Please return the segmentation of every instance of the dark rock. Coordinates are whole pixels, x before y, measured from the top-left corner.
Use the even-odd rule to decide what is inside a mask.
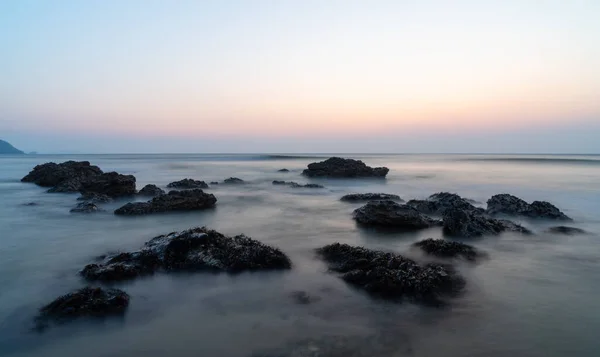
[[[289,186],[293,188],[324,188],[324,186],[317,184],[307,184],[303,185],[296,182],[290,181],[289,182],[285,181],[281,181],[275,180],[276,181],[272,181],[273,185],[284,185]]]
[[[559,220],[572,220],[562,212],[555,206],[548,202],[544,201],[535,201],[530,204],[523,200],[515,196],[508,194],[499,194],[491,197],[487,202],[487,213],[493,215],[497,214],[514,215],[518,215],[533,218]]]
[[[278,172],[288,172],[291,171],[285,168],[278,170]]]
[[[323,161],[309,164],[307,169],[303,170],[303,175],[311,177],[334,177],[339,178],[370,177],[385,177],[389,171],[389,169],[385,167],[381,167],[373,168],[368,166],[359,160],[347,159],[337,157],[333,157]]]
[[[409,200],[406,204],[415,208],[420,212],[427,214],[432,214],[443,215],[446,210],[452,208],[457,208],[462,210],[484,212],[483,208],[478,208],[474,206],[467,200],[456,194],[445,192],[439,192],[430,196],[425,200]]]
[[[194,189],[182,191],[171,191],[167,194],[158,196],[147,202],[142,202],[128,203],[114,211],[115,215],[138,215],[174,211],[187,211],[208,209],[213,207],[217,200],[215,196],[204,192],[200,189]]]
[[[89,202],[85,201],[87,202],[82,202],[76,205],[77,206],[73,208],[69,211],[71,212],[76,213],[91,213],[95,212],[102,211],[97,205],[92,202]]]
[[[99,167],[93,166],[87,161],[75,162],[77,161],[68,161],[58,164],[51,162],[35,166],[33,170],[27,175],[20,180],[23,182],[31,182],[43,187],[52,187],[60,185],[69,180],[73,181],[68,185],[64,185],[65,188],[70,186],[74,188],[74,190],[69,192],[77,192],[79,189],[76,184],[77,180],[80,182],[94,176],[102,175],[103,171]]]
[[[130,298],[128,294],[121,290],[115,289],[107,289],[86,287],[62,296],[40,309],[40,313],[37,318],[37,322],[42,326],[50,321],[61,322],[84,316],[101,317],[112,315],[123,314],[128,306]]]
[[[526,234],[531,234],[531,231],[524,227],[508,220],[498,220],[477,212],[452,208],[445,211],[443,218],[443,230],[446,235],[461,237],[476,237],[486,235],[497,235],[503,232],[508,231],[516,232]]]
[[[92,177],[82,182],[80,191],[83,195],[92,192],[106,195],[110,197],[116,197],[131,196],[136,193],[136,178],[132,175],[123,175],[116,172],[110,172]]]
[[[381,200],[379,201],[370,201],[364,206],[359,208],[354,211],[354,219],[361,224],[370,225],[393,227],[405,230],[415,230],[427,228],[438,225],[442,223],[422,214],[413,207],[397,203],[390,200]]]
[[[313,296],[312,296],[307,293],[303,291],[295,291],[290,294],[292,298],[295,302],[299,304],[306,305],[316,302],[320,300],[320,298]]]
[[[114,281],[126,280],[141,276],[151,274],[160,269],[167,271],[222,271],[232,273],[247,271],[272,270],[291,269],[291,263],[288,257],[279,250],[242,235],[228,237],[218,232],[201,227],[159,236],[147,242],[141,250],[130,253],[122,253],[106,257],[102,263],[88,265],[80,272],[87,280]]]
[[[547,232],[555,234],[573,235],[578,234],[584,234],[588,233],[584,230],[579,228],[566,226],[556,226],[548,229]]]
[[[82,186],[82,179],[80,178],[73,178],[64,181],[53,187],[48,190],[47,192],[52,193],[69,193],[76,192],[80,191],[80,190]]]
[[[438,239],[429,238],[413,244],[429,255],[445,258],[456,258],[461,257],[470,261],[474,261],[483,255],[474,247],[463,243]]]
[[[208,188],[208,185],[203,181],[195,180],[187,178],[182,180],[169,183],[167,186],[168,188],[189,189],[202,188],[200,189],[207,188]]]
[[[328,263],[331,270],[341,273],[341,278],[348,283],[363,289],[370,293],[384,298],[397,299],[408,298],[420,303],[433,304],[440,304],[444,297],[450,296],[462,290],[465,284],[464,279],[458,275],[451,266],[432,263],[424,265],[419,265],[414,261],[397,254],[370,250],[360,247],[355,247],[344,244],[336,243],[317,249],[318,254]]]
[[[138,192],[138,195],[142,196],[146,196],[153,197],[162,195],[166,194],[166,192],[160,188],[153,184],[149,184],[145,186]]]
[[[37,206],[40,204],[36,202],[27,202],[29,203],[24,203],[23,206]]]
[[[241,184],[245,183],[245,181],[239,178],[233,177],[231,177],[226,179],[222,182],[225,184]]]
[[[357,193],[353,194],[348,194],[341,197],[340,201],[353,202],[360,202],[380,200],[389,200],[402,201],[400,196],[392,194],[378,193]]]
[[[101,194],[93,192],[90,192],[83,194],[79,197],[76,199],[78,200],[95,203],[107,203],[112,201],[113,199],[105,194]]]
[[[217,185],[220,183],[216,181],[213,181],[209,183],[212,185]]]

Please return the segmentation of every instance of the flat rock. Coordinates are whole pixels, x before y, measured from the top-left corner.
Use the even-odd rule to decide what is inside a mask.
[[[128,203],[114,211],[115,215],[139,215],[175,211],[188,211],[208,209],[213,207],[217,201],[216,197],[212,194],[206,193],[200,189],[191,189],[193,190],[175,191],[171,191],[167,194],[155,197],[147,202],[140,202]]]
[[[187,178],[179,181],[172,182],[167,185],[168,188],[189,189],[193,189],[198,188],[202,189],[207,188],[209,187],[207,183],[203,181],[195,180]]]
[[[484,212],[483,208],[478,208],[471,204],[468,200],[461,197],[459,195],[447,192],[439,192],[430,196],[425,200],[409,200],[406,204],[413,207],[419,211],[426,214],[430,214],[443,215],[447,209],[456,208],[464,210],[473,211]]]
[[[491,215],[502,214],[509,215],[522,216],[539,219],[562,220],[572,220],[562,212],[555,206],[548,202],[544,201],[535,201],[530,204],[523,200],[515,196],[508,194],[499,194],[491,197],[487,202],[487,213]]]
[[[397,203],[391,200],[382,200],[378,201],[371,201],[354,211],[354,218],[359,224],[392,227],[404,230],[415,230],[427,228],[438,225],[442,222],[433,219],[424,215],[411,206]]]
[[[222,182],[225,184],[241,184],[245,183],[245,181],[239,178],[233,177],[231,177],[226,179]]]
[[[77,200],[89,202],[98,204],[99,203],[108,203],[112,201],[113,201],[113,199],[105,194],[101,194],[93,192],[83,193],[79,198],[78,196]]]
[[[84,202],[78,203],[75,207],[70,210],[70,212],[77,213],[92,213],[102,211],[95,203],[86,201]]]
[[[123,314],[128,306],[130,298],[128,294],[121,290],[117,289],[106,289],[100,288],[86,287],[59,297],[49,304],[41,308],[37,318],[38,326],[41,327],[52,321],[61,323],[75,318],[87,316],[96,317],[103,317],[113,315]]]
[[[69,185],[63,185],[61,190],[65,190],[70,186],[73,191],[56,191],[59,192],[76,192],[80,189],[75,183],[104,173],[99,167],[91,165],[89,161],[67,161],[59,164],[51,162],[35,166],[31,172],[21,179],[22,182],[31,182],[43,187],[50,187],[59,186],[69,180],[71,181]]]
[[[271,183],[274,185],[282,185],[289,186],[293,188],[324,188],[324,186],[317,184],[305,184],[303,185],[293,181],[280,181],[276,180]]]
[[[303,175],[311,177],[323,177],[346,178],[369,177],[385,177],[389,171],[389,169],[385,167],[379,167],[373,168],[368,166],[360,160],[346,159],[338,157],[333,157],[323,161],[309,164],[307,169],[303,170]]]
[[[281,168],[283,169],[278,170],[278,172],[289,172],[291,171],[285,168]]]
[[[400,196],[392,194],[378,193],[356,193],[352,194],[348,194],[341,197],[340,201],[353,202],[363,202],[379,200],[387,200],[402,201]]]
[[[588,233],[584,230],[579,228],[566,226],[554,226],[556,227],[551,227],[546,231],[549,233],[557,234],[572,235],[580,234],[584,234]]]
[[[149,184],[145,186],[140,190],[139,189],[138,195],[143,196],[153,197],[162,195],[166,194],[166,192],[157,186],[153,184]]]
[[[470,211],[453,208],[445,211],[443,218],[443,231],[446,235],[460,237],[477,237],[487,235],[497,235],[505,231],[516,232],[526,234],[531,234],[532,232],[526,228],[513,222],[506,220],[501,220],[495,219],[475,211]]]
[[[291,262],[287,256],[279,250],[252,239],[243,235],[228,237],[216,231],[202,227],[158,236],[147,242],[141,250],[129,253],[121,253],[107,256],[101,263],[87,265],[81,272],[82,276],[89,280],[110,281],[128,280],[139,276],[148,275],[160,270],[169,272],[178,271],[219,271],[234,273],[245,271],[282,270],[291,268]]]
[[[80,191],[82,194],[93,193],[103,194],[114,198],[118,197],[131,196],[136,194],[136,178],[132,175],[123,175],[116,172],[103,173],[103,174],[91,177],[82,182]]]
[[[397,300],[407,298],[419,303],[432,304],[439,304],[446,298],[459,292],[465,287],[465,281],[451,266],[433,263],[421,265],[410,259],[394,253],[370,250],[362,247],[355,247],[345,244],[335,243],[318,249],[317,253],[327,262],[330,269],[341,274],[341,278],[348,283],[379,297]]]
[[[413,246],[417,247],[427,254],[443,258],[463,258],[470,261],[475,261],[484,254],[478,251],[475,247],[459,242],[450,241],[442,239],[437,239],[429,238],[413,244]]]

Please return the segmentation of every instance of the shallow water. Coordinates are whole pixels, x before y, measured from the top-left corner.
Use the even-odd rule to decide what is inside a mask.
[[[597,298],[600,293],[600,156],[352,155],[372,166],[386,165],[392,170],[386,180],[349,180],[305,179],[299,173],[318,155],[291,157],[267,155],[102,155],[0,157],[0,355],[5,356],[232,356],[468,356],[598,356],[600,321]],[[350,212],[361,205],[339,202],[341,195],[354,192],[381,192],[398,194],[404,199],[423,198],[437,191],[450,191],[483,203],[493,194],[507,192],[528,200],[549,200],[575,219],[573,225],[589,231],[587,235],[564,236],[542,233],[552,223],[516,220],[537,232],[533,237],[510,234],[474,240],[470,243],[490,253],[489,259],[477,264],[457,263],[468,283],[466,292],[443,309],[376,301],[327,272],[325,265],[315,257],[313,249],[336,241],[402,253],[418,259],[423,258],[409,246],[418,239],[442,236],[438,228],[411,234],[388,233],[356,227]],[[31,332],[32,320],[40,306],[62,294],[85,285],[76,272],[106,251],[134,250],[156,235],[204,225],[230,235],[242,233],[284,250],[295,264],[291,271],[232,275],[208,273],[159,275],[117,285],[131,295],[131,304],[124,318],[84,320],[52,328],[43,333]],[[137,176],[138,188],[150,182],[163,187],[172,181],[188,177],[209,182],[235,176],[250,182],[244,186],[215,186],[208,190],[218,196],[217,209],[207,211],[119,218],[110,212],[123,201],[105,205],[107,212],[89,215],[68,213],[76,203],[77,194],[48,194],[45,189],[18,181],[36,164],[50,161],[61,162],[69,159],[88,160],[104,169]],[[326,189],[299,189],[271,185],[274,180],[322,183]],[[291,294],[303,290],[316,300],[309,305],[298,304]],[[291,173],[275,172],[285,166]]]

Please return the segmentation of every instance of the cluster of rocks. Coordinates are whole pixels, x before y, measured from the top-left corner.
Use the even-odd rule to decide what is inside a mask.
[[[355,193],[353,194],[348,194],[341,197],[340,201],[351,202],[365,202],[370,201],[385,200],[402,201],[399,195],[380,193]]]
[[[505,231],[527,234],[532,234],[530,230],[516,223],[506,220],[495,219],[479,212],[473,211],[468,211],[455,208],[445,211],[443,218],[443,230],[444,234],[451,236],[468,238],[473,237],[477,237],[487,235],[497,235]]]
[[[487,202],[487,213],[491,215],[502,214],[507,215],[522,216],[539,219],[566,220],[572,220],[562,212],[555,206],[548,202],[544,201],[535,201],[530,204],[523,200],[515,196],[508,194],[499,194],[491,197]]]
[[[414,246],[419,248],[427,254],[442,258],[462,258],[470,261],[474,261],[485,255],[473,246],[464,243],[439,239],[428,238],[413,244]]]
[[[280,181],[276,180],[271,183],[274,185],[283,185],[288,186],[294,188],[324,188],[324,186],[317,184],[305,184],[303,185],[293,181]]]
[[[336,157],[332,157],[324,161],[309,164],[307,169],[303,170],[303,175],[310,177],[323,177],[344,178],[367,177],[385,177],[389,171],[389,169],[385,167],[379,167],[373,168],[368,166],[360,160],[347,159]]]
[[[192,190],[175,191],[171,191],[167,194],[159,195],[146,202],[138,202],[128,203],[113,212],[117,215],[141,215],[145,214],[178,211],[185,211],[202,210],[214,207],[217,201],[216,197],[212,194],[209,194],[200,189],[190,189]]]
[[[434,263],[420,265],[414,261],[397,254],[386,252],[370,250],[362,247],[355,247],[345,244],[335,243],[318,249],[317,253],[327,262],[330,269],[341,274],[341,278],[348,283],[365,290],[373,295],[394,300],[407,298],[419,303],[430,304],[437,304],[442,303],[445,297],[451,296],[461,291],[465,285],[465,281],[451,266]]]
[[[167,185],[168,188],[187,189],[194,189],[198,188],[203,189],[210,187],[203,181],[195,180],[187,178],[179,181],[172,182]]]

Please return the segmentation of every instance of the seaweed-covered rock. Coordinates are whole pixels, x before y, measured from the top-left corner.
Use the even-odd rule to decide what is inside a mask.
[[[164,195],[166,192],[157,186],[153,184],[149,184],[145,186],[140,190],[139,189],[138,195],[143,196],[155,197],[156,196]]]
[[[207,270],[234,273],[243,271],[278,270],[291,268],[291,262],[287,256],[279,250],[252,239],[243,235],[228,237],[218,232],[201,227],[159,236],[147,242],[141,250],[129,253],[122,253],[106,257],[103,262],[88,265],[80,272],[87,280],[113,281],[126,280],[145,275],[151,274],[160,269],[167,271],[200,271]]]
[[[400,196],[392,194],[378,193],[356,193],[352,194],[348,194],[341,197],[340,201],[351,202],[363,202],[381,200],[387,200],[402,201]]]
[[[477,212],[453,208],[445,211],[443,218],[443,230],[446,235],[461,237],[476,237],[486,235],[497,235],[503,232],[508,231],[516,232],[526,234],[531,234],[531,231],[524,227],[508,220],[498,220]]]
[[[52,321],[58,322],[62,322],[79,317],[87,316],[102,317],[124,313],[129,304],[129,295],[123,291],[118,289],[106,289],[100,288],[86,287],[59,297],[49,304],[41,308],[37,320],[40,327]]]
[[[123,175],[116,172],[109,172],[89,178],[82,182],[80,191],[82,194],[91,193],[97,193],[106,195],[110,197],[117,197],[130,196],[136,194],[136,178],[132,175]]]
[[[478,208],[474,206],[467,200],[456,194],[445,192],[439,192],[430,196],[425,200],[411,200],[407,202],[407,205],[414,207],[419,211],[426,214],[434,214],[443,215],[446,210],[452,208],[456,208],[469,211],[477,211],[483,214],[484,210],[482,208]]]
[[[107,203],[112,201],[113,199],[105,194],[101,194],[93,192],[83,193],[79,198],[78,196],[77,200],[89,202],[97,204],[100,203]]]
[[[189,189],[201,188],[200,189],[208,188],[208,184],[206,184],[206,182],[187,178],[179,181],[172,182],[167,185],[168,188]]]
[[[52,187],[61,185],[66,181],[71,180],[70,185],[65,185],[63,189],[69,186],[72,186],[72,191],[61,191],[64,192],[77,192],[80,188],[74,183],[82,180],[102,174],[103,172],[99,167],[91,165],[88,161],[67,161],[59,164],[51,162],[35,166],[33,170],[27,175],[20,180],[23,182],[31,182],[43,187]]]
[[[445,258],[456,258],[461,257],[470,261],[474,261],[483,255],[482,253],[472,246],[459,242],[449,241],[442,239],[437,239],[429,238],[413,244],[414,246],[419,248],[427,254]]]
[[[368,166],[360,160],[346,159],[338,157],[332,157],[324,161],[309,164],[307,169],[303,170],[303,175],[311,177],[327,177],[344,178],[367,177],[385,177],[389,171],[389,169],[385,167],[379,167],[373,168]]]
[[[73,208],[69,211],[71,212],[76,213],[92,213],[100,211],[102,211],[95,203],[86,201],[78,204]]]
[[[378,201],[371,201],[354,211],[354,219],[359,223],[366,225],[384,226],[396,228],[404,230],[415,230],[427,228],[440,224],[440,222],[422,214],[414,208],[403,204],[399,204],[391,200],[382,200]]]
[[[555,234],[573,235],[578,234],[584,234],[588,233],[584,230],[579,228],[566,226],[553,226],[555,227],[550,227],[547,231],[547,232]]]
[[[305,184],[303,185],[293,181],[280,181],[276,180],[271,183],[274,185],[282,185],[289,186],[293,188],[324,188],[324,186],[317,184]]]
[[[200,189],[191,189],[193,190],[175,191],[171,191],[167,194],[155,197],[147,202],[140,202],[128,203],[114,211],[115,215],[141,215],[145,214],[166,212],[173,211],[188,211],[208,209],[213,207],[218,199],[212,194],[206,193]]]
[[[453,295],[464,288],[465,280],[453,270],[451,266],[432,263],[424,265],[419,265],[414,261],[397,254],[386,252],[370,250],[360,247],[355,247],[345,244],[335,243],[318,249],[317,253],[327,262],[331,270],[341,273],[341,278],[348,283],[363,289],[370,293],[384,298],[397,299],[408,298],[420,303],[435,304],[442,302],[445,297]]]
[[[245,183],[245,181],[239,178],[233,177],[231,177],[226,179],[222,182],[225,184],[241,184]]]
[[[514,215],[518,215],[533,218],[559,220],[572,220],[562,212],[555,206],[548,202],[544,201],[535,201],[530,204],[523,200],[515,196],[508,194],[499,194],[491,197],[487,202],[487,213],[493,215],[497,214]]]

